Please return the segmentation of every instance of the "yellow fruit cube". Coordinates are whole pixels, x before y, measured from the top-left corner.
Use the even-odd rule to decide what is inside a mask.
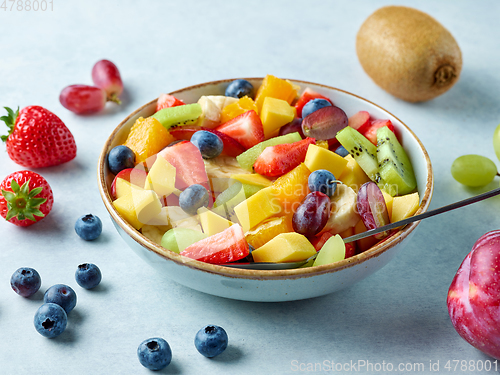
[[[370,179],[351,155],[347,155],[344,159],[347,160],[347,164],[344,170],[340,176],[335,176],[345,184],[353,189],[357,193],[362,185],[367,182],[371,181]]]
[[[295,114],[293,110],[295,107],[290,106],[288,102],[284,100],[271,97],[264,97],[263,103],[260,115],[262,121],[265,139],[268,139],[278,131],[280,127],[290,122],[294,119]]]
[[[387,209],[389,218],[391,219],[392,215],[393,197],[389,194],[387,193],[383,190],[381,190],[382,194],[383,194]],[[392,220],[391,221],[392,223]]]
[[[141,189],[131,186],[131,192],[113,201],[113,204],[117,210],[134,228],[139,229],[160,213],[162,206],[158,196],[154,191]]]
[[[272,185],[272,181],[261,175],[254,173],[244,173],[240,174],[235,174],[231,175],[231,179],[233,179],[245,184],[260,186],[267,187]]]
[[[320,169],[324,169],[329,171],[338,179],[344,170],[348,162],[344,158],[333,152],[327,149],[311,144],[308,148],[305,159],[304,163],[308,168],[312,172]]]
[[[239,222],[245,232],[256,226],[258,224],[268,218],[278,214],[282,211],[282,208],[279,199],[277,199],[271,186],[260,190],[249,198],[243,201],[234,207],[234,211]]]
[[[285,262],[292,262],[304,260],[317,253],[314,247],[305,236],[294,232],[280,234],[259,248],[253,251],[252,255],[255,262],[274,262],[278,263]]]
[[[130,194],[133,188],[137,189],[141,189],[141,188],[124,179],[120,178],[117,178],[115,184],[115,191],[116,197],[117,199],[123,196]]]
[[[175,140],[169,132],[158,120],[152,117],[145,118],[139,117],[132,127],[126,140],[124,145],[130,148],[136,154],[136,164],[143,162],[149,157],[157,153]]]
[[[286,216],[275,217],[264,221],[254,228],[249,231],[245,233],[245,238],[250,245],[256,249],[262,246],[271,240],[278,235],[282,233],[293,232],[292,221],[292,215],[284,215]]]
[[[203,232],[209,236],[219,233],[223,231],[233,225],[234,223],[219,215],[203,207],[198,210],[198,214],[199,218],[202,228]]]
[[[392,211],[391,218],[391,222],[396,222],[402,220],[411,216],[416,212],[419,206],[419,198],[418,191],[414,193],[402,196],[398,196],[393,198]]]
[[[224,123],[248,111],[253,110],[258,113],[259,113],[258,109],[253,100],[246,95],[235,102],[226,106],[222,109],[220,119],[221,123]]]
[[[267,75],[264,79],[261,85],[258,90],[255,98],[255,102],[258,109],[258,114],[261,110],[266,97],[271,97],[284,100],[290,105],[297,96],[298,87],[292,84],[290,81],[281,79],[271,75]]]
[[[158,155],[146,178],[144,189],[152,190],[156,192],[159,196],[167,196],[176,190],[175,185],[176,168],[169,163],[166,159],[159,155]]]

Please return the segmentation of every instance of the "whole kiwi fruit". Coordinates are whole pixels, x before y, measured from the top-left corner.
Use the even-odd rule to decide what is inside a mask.
[[[450,32],[437,21],[429,15],[416,9],[402,6],[387,6],[377,10],[365,20],[358,32],[356,40],[356,49],[359,60],[363,68],[376,84],[389,93],[401,99],[411,102],[417,102],[430,100],[450,89],[458,80],[462,66],[462,57],[460,48]]]

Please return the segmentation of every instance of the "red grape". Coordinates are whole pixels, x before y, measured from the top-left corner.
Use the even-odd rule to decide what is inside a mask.
[[[305,137],[302,131],[302,119],[300,118],[295,118],[289,123],[282,126],[279,131],[279,136],[280,136],[291,133],[298,132],[302,138],[306,138]]]
[[[107,95],[107,99],[110,101],[116,102],[117,104],[121,104],[119,97],[123,90],[123,85],[120,73],[118,69],[115,64],[108,60],[99,60],[94,66],[92,70],[92,79],[95,85],[105,91]]]
[[[360,187],[357,197],[357,209],[363,222],[368,230],[377,228],[390,223],[390,221],[384,197],[379,187],[373,182],[367,182]],[[389,232],[384,232],[374,235],[374,238],[381,239],[387,236]]]
[[[302,126],[303,134],[307,137],[311,137],[320,140],[326,140],[335,138],[336,134],[348,125],[348,120],[347,116],[343,110],[335,106],[326,106],[315,111],[303,119]]]
[[[292,218],[292,225],[295,232],[308,236],[313,236],[320,232],[326,224],[329,218],[331,206],[330,203],[330,198],[326,195],[317,191],[315,191],[308,194],[295,212]]]
[[[100,88],[86,85],[70,85],[63,89],[59,99],[62,105],[69,110],[78,114],[89,114],[97,112],[103,109],[106,103],[106,92]]]

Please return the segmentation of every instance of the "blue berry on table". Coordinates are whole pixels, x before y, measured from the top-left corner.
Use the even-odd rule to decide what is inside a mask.
[[[41,285],[41,278],[39,274],[35,269],[27,267],[23,267],[16,270],[11,277],[10,283],[13,290],[18,294],[24,297],[29,297],[36,293],[39,289]]]
[[[207,207],[209,203],[209,194],[206,188],[199,184],[193,184],[184,190],[179,196],[179,206],[187,213],[192,215],[196,214],[198,209],[202,207]]]
[[[75,223],[75,230],[78,235],[83,239],[89,241],[94,240],[99,237],[102,232],[102,223],[100,219],[96,216],[91,214],[80,216]]]
[[[228,342],[228,337],[226,331],[221,327],[214,325],[207,325],[198,331],[195,337],[195,346],[199,353],[206,357],[211,358],[216,356],[220,354],[227,348]]]
[[[216,157],[220,155],[223,149],[223,143],[219,136],[213,133],[203,130],[195,132],[191,138],[191,142],[199,149],[201,154],[204,159],[208,159]]]
[[[57,304],[51,303],[45,303],[36,311],[34,318],[34,325],[37,331],[43,336],[49,338],[53,338],[59,336],[65,329],[67,325],[67,315],[63,308]]]
[[[322,193],[328,196],[328,197],[332,197],[336,190],[337,184],[335,177],[330,171],[322,169],[311,172],[308,178],[308,187],[311,192],[317,191]]]
[[[102,276],[100,269],[94,264],[90,263],[83,263],[78,266],[75,274],[75,278],[77,282],[82,288],[87,289],[91,289],[97,286],[101,282]]]
[[[108,154],[107,160],[110,171],[114,174],[118,174],[121,170],[129,168],[133,168],[135,165],[135,155],[133,151],[125,145],[120,145],[113,148]]]
[[[306,103],[302,110],[302,118],[306,117],[312,113],[324,107],[333,105],[328,101],[324,99],[318,98],[316,99],[310,100],[310,101]]]
[[[76,305],[77,301],[77,297],[75,292],[72,288],[67,285],[63,284],[57,284],[52,286],[45,292],[44,297],[44,303],[54,303],[62,307],[67,315]]]
[[[252,98],[254,89],[253,85],[248,81],[243,79],[239,79],[231,82],[227,87],[225,92],[225,96],[240,98],[247,96]]]
[[[165,339],[161,338],[149,338],[151,339],[144,340],[139,346],[137,350],[137,354],[140,362],[143,366],[151,370],[160,370],[164,368],[170,364],[172,357],[172,353],[169,345]]]

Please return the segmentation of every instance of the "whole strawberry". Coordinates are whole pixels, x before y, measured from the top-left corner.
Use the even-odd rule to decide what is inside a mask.
[[[7,107],[3,107],[8,111],[8,116],[2,116],[0,119],[5,122],[9,129],[9,136],[4,135],[0,138],[6,142],[7,151],[11,159],[16,163],[25,167],[36,168],[54,166],[70,161],[76,156],[76,146],[74,138],[70,131],[60,119],[56,115],[44,108],[39,106],[29,106],[15,112]]]
[[[22,170],[13,173],[7,176],[0,184],[0,215],[8,221],[18,226],[29,226],[43,219],[51,210],[54,202],[52,189],[46,180],[40,175],[34,172],[26,170]]]

